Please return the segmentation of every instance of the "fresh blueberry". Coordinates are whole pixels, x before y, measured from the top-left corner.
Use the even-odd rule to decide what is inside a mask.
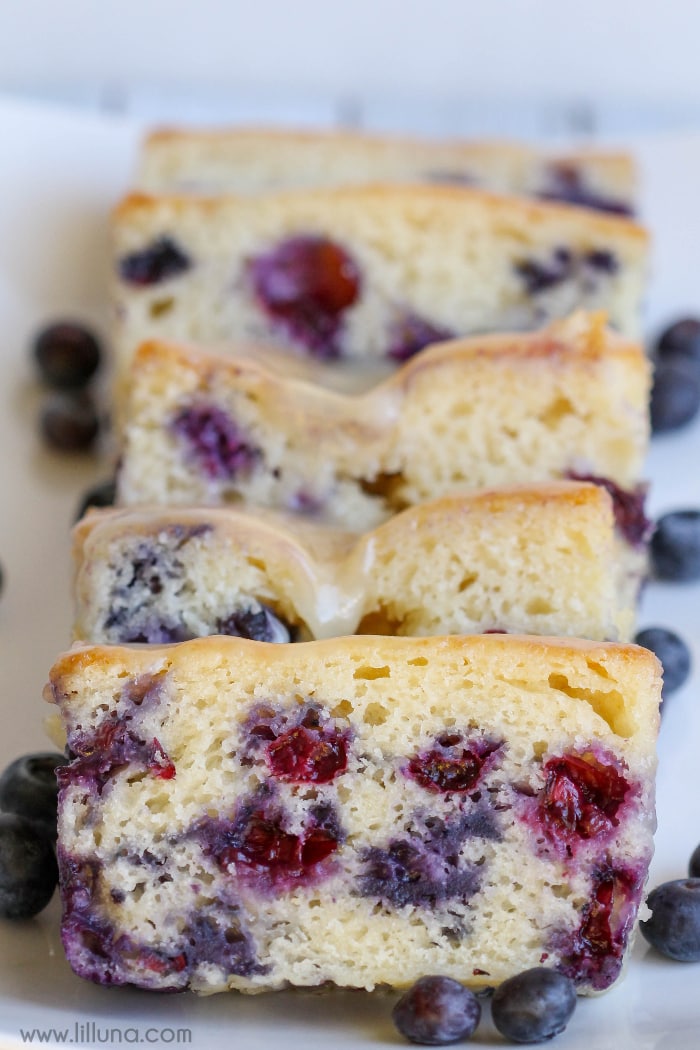
[[[650,918],[640,922],[640,929],[646,940],[658,951],[669,958],[683,962],[700,962],[700,878],[690,878],[663,883],[654,889],[646,899],[652,914]]]
[[[27,819],[40,824],[55,838],[56,831],[58,786],[55,771],[56,767],[66,764],[65,756],[56,752],[42,752],[24,755],[13,761],[0,775],[0,810],[16,814]]]
[[[34,343],[34,356],[41,379],[49,386],[59,389],[78,389],[86,385],[98,369],[101,358],[101,348],[95,335],[83,325],[73,322],[65,321],[52,324],[40,331]]]
[[[144,248],[130,253],[120,260],[118,267],[120,277],[127,283],[142,287],[154,285],[186,272],[192,265],[191,260],[171,238],[163,236]]]
[[[650,554],[652,566],[655,576],[661,580],[680,582],[695,580],[700,578],[700,509],[683,509],[666,513],[657,520],[650,544]]]
[[[689,867],[689,874],[691,878],[700,878],[700,844],[694,851],[690,858]]]
[[[683,686],[689,675],[691,667],[691,656],[687,645],[679,636],[669,629],[661,627],[651,627],[638,632],[634,639],[637,644],[654,652],[663,666],[663,682],[662,695],[664,699]]]
[[[564,1030],[574,1011],[576,1004],[576,992],[574,983],[571,979],[553,970],[542,967],[535,967],[506,980],[495,990],[492,1001],[492,1019],[497,1030],[508,1039],[517,1043],[534,1043],[550,1039]]]
[[[481,1006],[475,995],[456,980],[442,976],[423,976],[397,1002],[392,1012],[392,1018],[397,1029],[406,1039],[417,1044],[439,1046],[470,1038],[478,1026],[481,1014]]]
[[[16,919],[28,918],[37,914],[49,903],[58,882],[58,871],[56,859],[50,838],[34,824],[15,814],[0,814],[0,917]]]
[[[685,318],[674,323],[664,330],[659,337],[656,346],[656,353],[659,358],[672,357],[678,355],[692,360],[700,364],[700,319],[692,318]]]
[[[75,452],[86,451],[92,448],[98,435],[100,427],[97,409],[93,400],[84,390],[76,394],[62,392],[53,394],[45,401],[40,418],[40,430],[45,443],[51,449],[64,452]]]
[[[84,493],[79,504],[75,519],[75,521],[80,520],[89,509],[95,507],[95,508],[108,507],[114,505],[116,498],[116,483],[115,479],[108,479],[93,486]]]
[[[690,423],[696,416],[700,407],[700,371],[693,361],[677,356],[659,360],[655,368],[650,401],[650,416],[652,433],[656,434],[676,430]]]

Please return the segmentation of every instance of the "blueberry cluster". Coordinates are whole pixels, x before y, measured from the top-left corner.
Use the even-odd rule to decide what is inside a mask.
[[[678,430],[695,419],[700,409],[700,319],[684,318],[664,329],[652,350],[655,370],[650,407],[652,434]],[[681,508],[664,513],[655,523],[649,545],[650,565],[653,578],[665,582],[682,583],[700,580],[700,508]],[[654,651],[664,667],[663,700],[686,683],[691,669],[691,656],[687,645],[674,631],[662,626],[651,626],[639,632],[634,639],[637,643]]]
[[[549,1040],[563,1031],[572,1017],[576,1004],[576,992],[574,984],[568,977],[544,967],[534,967],[503,982],[495,991],[492,998],[492,1020],[498,1031],[513,1043],[528,1044]],[[481,1016],[481,1004],[474,994],[458,982],[448,977],[436,975],[420,978],[396,1003],[392,1015],[396,1027],[409,1041],[424,1045],[445,1045],[471,1038],[478,1026]]]
[[[700,579],[700,509],[679,509],[660,516],[656,522],[650,544],[650,559],[652,575],[657,580],[669,582],[688,582]],[[635,642],[653,651],[663,665],[664,677],[662,696],[664,700],[684,685],[691,671],[691,656],[688,646],[678,634],[664,626],[649,626],[636,634]]]
[[[102,363],[103,353],[99,340],[91,330],[82,324],[72,321],[60,321],[48,325],[39,332],[33,343],[33,356],[39,379],[48,391],[40,413],[40,432],[45,443],[49,448],[63,452],[83,452],[94,448],[100,429],[100,410],[91,384]]]

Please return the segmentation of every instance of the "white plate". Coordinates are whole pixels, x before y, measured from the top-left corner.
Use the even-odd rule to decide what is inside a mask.
[[[103,474],[99,463],[49,454],[40,447],[36,424],[38,400],[28,347],[37,327],[62,315],[81,316],[106,331],[107,212],[129,182],[139,130],[133,125],[0,101],[0,316],[3,322],[0,361],[0,557],[6,580],[0,603],[0,666],[3,670],[0,715],[0,766],[21,752],[44,748],[42,688],[54,657],[69,643],[70,527],[81,492]],[[58,906],[56,900],[38,919],[20,924],[0,923],[0,1047],[27,1045],[20,1033],[41,1030],[48,1045],[112,1046],[136,1042],[178,1046],[178,1028],[190,1031],[189,1045],[206,1050],[284,1047],[288,1050],[400,1046],[389,1020],[391,998],[349,992],[325,996],[289,993],[251,998],[230,994],[202,1000],[188,994],[169,996],[95,987],[74,976],[64,960],[58,935]],[[640,624],[663,623],[680,631],[692,646],[698,669],[689,684],[669,701],[661,733],[658,791],[659,828],[650,884],[685,875],[688,856],[700,840],[700,775],[697,755],[700,738],[700,586],[651,586],[645,595]],[[605,997],[580,1003],[571,1024],[555,1045],[565,1050],[696,1050],[700,1040],[699,966],[668,963],[648,952],[639,941],[624,983]],[[700,137],[634,142],[644,173],[644,213],[655,235],[654,270],[647,316],[649,333],[680,312],[700,312],[700,242],[695,224],[700,180]],[[700,422],[682,433],[656,440],[649,461],[652,512],[700,504]],[[487,1012],[473,1048],[497,1043]]]

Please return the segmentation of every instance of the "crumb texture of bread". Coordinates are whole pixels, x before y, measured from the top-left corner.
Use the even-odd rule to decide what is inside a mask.
[[[632,633],[637,589],[629,548],[616,537],[611,496],[591,483],[556,482],[449,497],[410,508],[366,534],[356,534],[289,515],[255,514],[233,508],[162,508],[110,509],[90,513],[74,530],[75,639],[104,643],[181,641],[214,633],[236,634],[259,640],[297,641],[357,633],[415,635],[477,634],[485,631],[578,636],[603,640],[628,640]]]
[[[360,185],[379,181],[465,184],[503,193],[561,200],[618,214],[632,214],[635,208],[636,174],[633,158],[627,153],[595,150],[561,153],[547,152],[513,142],[405,138],[354,133],[253,128],[203,129],[158,129],[147,136],[143,144],[135,186],[148,193],[255,194],[293,188],[324,188],[342,185]]]
[[[73,760],[60,771],[59,856],[63,905],[62,937],[68,958],[77,974],[103,984],[134,984],[143,988],[259,991],[287,986],[405,987],[424,973],[444,973],[475,987],[490,986],[539,963],[571,975],[582,994],[607,990],[623,968],[652,850],[660,669],[653,654],[636,646],[515,636],[484,635],[460,638],[353,637],[285,646],[217,636],[165,647],[77,647],[56,661],[45,696],[59,707]]]
[[[606,479],[627,490],[638,487],[648,442],[649,364],[641,347],[606,329],[602,317],[580,313],[535,333],[475,337],[430,347],[366,393],[347,395],[271,371],[249,359],[234,359],[175,344],[145,343],[134,358],[125,408],[118,499],[121,505],[156,504],[224,505],[238,503],[304,514],[356,531],[365,531],[406,507],[455,492],[561,479],[575,472]]]
[[[431,342],[480,332],[535,329],[578,308],[607,311],[614,327],[632,338],[639,333],[641,305],[647,281],[648,234],[630,220],[557,204],[494,195],[464,187],[375,185],[367,187],[285,192],[255,198],[236,196],[200,197],[131,195],[114,211],[113,226],[115,349],[118,375],[125,368],[139,343],[151,339],[189,340],[208,346],[242,341],[269,343],[322,361],[399,364]]]

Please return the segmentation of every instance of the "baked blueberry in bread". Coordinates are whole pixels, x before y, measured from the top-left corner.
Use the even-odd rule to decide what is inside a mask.
[[[232,988],[249,991],[295,986],[403,987],[425,973],[443,973],[475,987],[490,986],[540,963],[571,976],[581,993],[605,990],[617,980],[626,958],[652,852],[655,752],[661,680],[654,654],[637,646],[517,636],[483,635],[445,638],[351,637],[285,646],[217,636],[166,646],[78,647],[57,660],[46,695],[60,710],[73,760],[60,770],[59,853],[65,951],[76,974],[102,984],[132,984],[148,989],[212,992]]]
[[[143,340],[189,340],[209,346],[243,340],[273,344],[319,361],[396,367],[432,342],[487,331],[536,328],[579,308],[607,311],[612,325],[628,336],[638,335],[647,268],[647,233],[629,220],[562,205],[494,195],[464,187],[387,185],[278,193],[260,197],[130,196],[119,205],[113,219],[115,338],[118,376]]]

